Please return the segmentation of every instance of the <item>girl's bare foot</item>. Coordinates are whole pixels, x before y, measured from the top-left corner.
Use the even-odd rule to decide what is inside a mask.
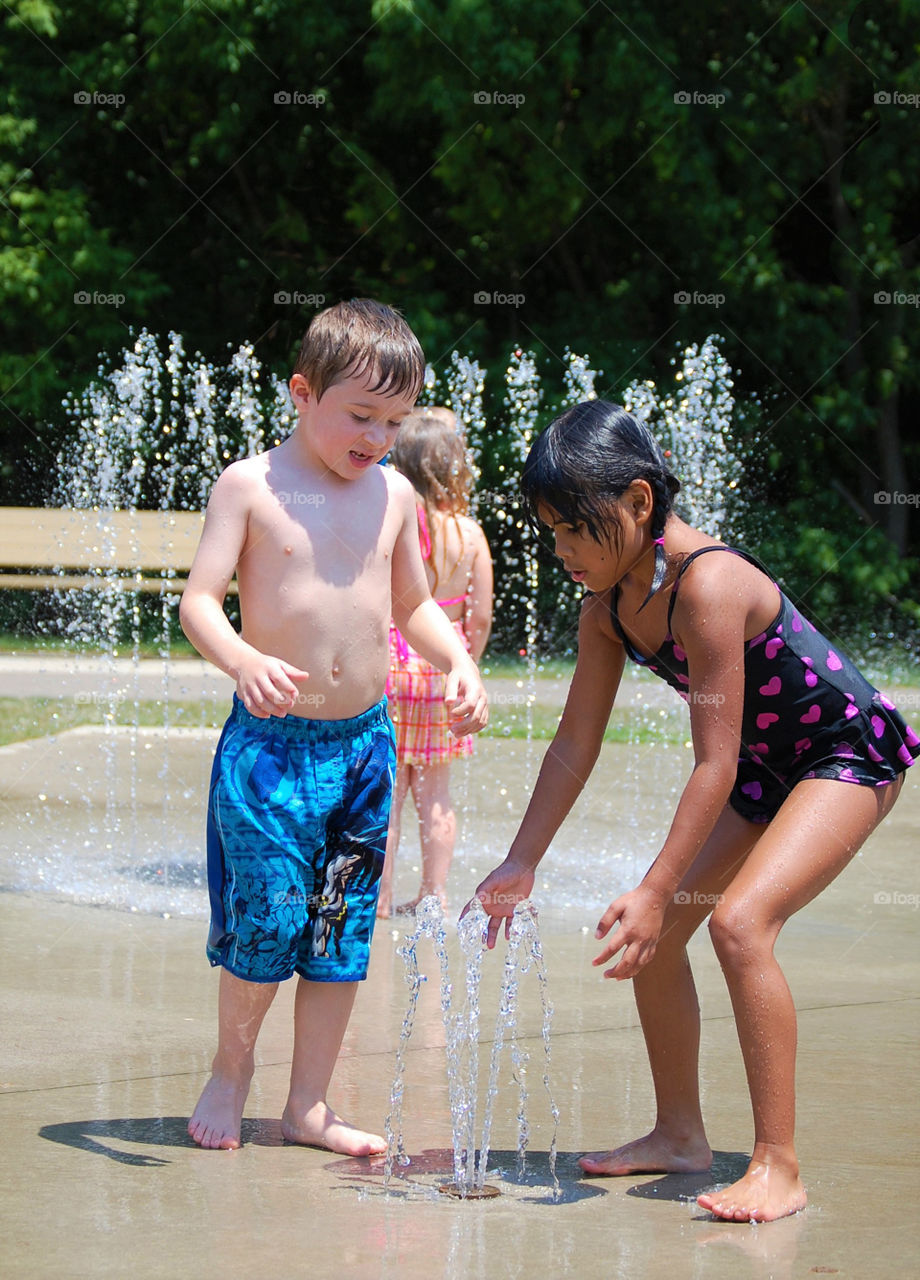
[[[242,1112],[249,1089],[249,1080],[213,1075],[204,1088],[187,1127],[189,1134],[198,1145],[206,1149],[237,1149],[241,1146],[240,1137]]]
[[[392,903],[388,900],[378,899],[376,914],[376,919],[389,919],[393,913],[392,910]],[[397,914],[399,913],[397,909]]]
[[[701,1194],[697,1199],[699,1205],[721,1219],[742,1222],[768,1222],[794,1214],[805,1208],[808,1198],[799,1176],[797,1162],[781,1158],[768,1161],[753,1158],[745,1175],[735,1183],[725,1188]]]
[[[619,1176],[637,1173],[686,1173],[707,1171],[712,1165],[712,1152],[704,1136],[679,1141],[653,1130],[649,1135],[607,1152],[591,1152],[579,1158],[578,1163],[586,1173],[596,1176]]]
[[[396,906],[394,914],[398,916],[405,916],[414,914],[419,902],[421,901],[421,895],[415,899]]]
[[[281,1126],[283,1136],[289,1142],[318,1147],[340,1154],[351,1156],[365,1156],[384,1153],[387,1149],[387,1141],[380,1136],[359,1130],[345,1121],[321,1101],[304,1112],[297,1112],[289,1102],[282,1117]]]

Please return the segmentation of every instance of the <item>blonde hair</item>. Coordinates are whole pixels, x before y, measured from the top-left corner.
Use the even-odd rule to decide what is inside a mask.
[[[456,430],[439,417],[422,411],[411,414],[403,421],[390,455],[390,462],[412,482],[424,510],[430,537],[431,549],[426,559],[435,574],[435,587],[439,579],[435,562],[436,538],[435,514],[447,508],[454,520],[468,513],[473,480],[463,443]],[[447,576],[457,566],[452,565]]]

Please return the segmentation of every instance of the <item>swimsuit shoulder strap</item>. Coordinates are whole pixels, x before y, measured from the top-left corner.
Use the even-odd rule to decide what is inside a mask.
[[[672,586],[667,618],[668,635],[671,633],[672,616],[677,597],[677,590],[681,578],[692,562],[700,556],[709,552],[724,551],[745,559],[772,579],[764,565],[756,557],[743,550],[721,544],[700,548],[688,555],[679,568],[674,582]]]

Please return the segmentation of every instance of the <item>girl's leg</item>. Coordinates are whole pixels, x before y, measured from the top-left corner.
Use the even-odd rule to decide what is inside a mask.
[[[632,980],[652,1072],[657,1104],[656,1125],[650,1134],[612,1150],[590,1153],[578,1161],[586,1172],[597,1175],[623,1175],[638,1172],[686,1172],[709,1169],[713,1157],[705,1135],[699,1103],[698,1057],[700,1033],[699,1008],[686,945],[766,828],[748,822],[730,808],[725,808],[666,913],[661,935],[653,958]]]
[[[392,890],[395,867],[395,859],[400,840],[401,830],[401,813],[410,783],[411,765],[400,763],[397,768],[391,807],[384,866],[381,876],[376,914],[377,918],[389,918],[393,911]]]
[[[755,1140],[751,1162],[744,1177],[727,1188],[700,1196],[699,1203],[717,1216],[736,1221],[767,1221],[799,1211],[807,1203],[794,1148],[796,1025],[794,1002],[772,950],[784,922],[809,902],[839,874],[898,797],[901,781],[879,788],[814,778],[797,785],[748,859],[732,881],[710,921],[710,931],[730,992],[753,1105]]]
[[[414,902],[405,904],[400,910],[413,908],[426,895],[435,894],[440,897],[443,907],[447,907],[446,882],[453,855],[456,836],[456,819],[449,792],[449,761],[414,768],[412,782],[412,792],[418,814],[422,860],[422,873],[420,889]]]

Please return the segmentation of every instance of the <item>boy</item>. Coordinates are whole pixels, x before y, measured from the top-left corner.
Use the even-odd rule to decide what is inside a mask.
[[[424,358],[415,336],[397,312],[370,300],[352,300],[319,313],[308,328],[289,386],[299,423],[282,445],[228,467],[216,483],[180,610],[183,629],[200,653],[236,679],[237,694],[215,756],[208,815],[208,871],[212,916],[207,955],[221,967],[218,1047],[211,1074],[187,1129],[203,1148],[239,1148],[241,1117],[253,1070],[255,1038],[280,981],[298,973],[291,1086],[281,1125],[285,1139],[350,1155],[379,1154],[387,1144],[340,1119],[324,1101],[359,981],[365,977],[386,839],[394,763],[393,735],[384,699],[390,614],[412,645],[448,676],[445,696],[457,735],[484,728],[488,707],[478,671],[428,590],[418,542],[415,502],[408,480],[376,464],[387,454],[423,383]],[[239,582],[242,634],[237,634],[223,614],[222,601],[235,570]]]

